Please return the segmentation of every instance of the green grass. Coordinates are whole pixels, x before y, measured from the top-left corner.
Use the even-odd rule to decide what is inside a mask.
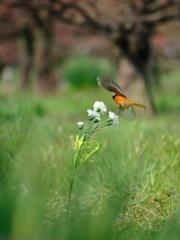
[[[73,138],[78,132],[76,121],[87,121],[87,109],[92,108],[93,103],[98,100],[104,102],[110,111],[116,111],[117,107],[111,98],[111,94],[99,88],[87,88],[76,90],[65,90],[54,96],[40,96],[30,93],[13,93],[8,95],[2,92],[0,98],[0,232],[0,236],[9,239],[93,239],[104,240],[109,239],[179,239],[180,232],[179,219],[180,213],[178,209],[180,194],[179,180],[180,166],[179,158],[180,142],[180,116],[178,110],[180,106],[178,91],[180,82],[176,81],[176,88],[168,87],[169,82],[165,79],[163,84],[164,90],[160,89],[156,91],[156,101],[159,112],[157,116],[149,118],[145,110],[134,122],[130,123],[120,120],[119,129],[105,128],[93,137],[100,139],[103,145],[97,154],[92,159],[100,162],[96,164],[85,164],[76,176],[72,196],[70,215],[70,225],[66,230],[66,220],[67,202],[69,187],[73,164],[74,151],[72,145]]]

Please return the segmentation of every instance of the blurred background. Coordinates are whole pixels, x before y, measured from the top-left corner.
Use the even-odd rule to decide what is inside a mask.
[[[0,174],[0,239],[103,239],[171,239],[179,239],[179,212],[178,208],[180,192],[178,179],[179,175],[180,127],[180,102],[179,98],[180,86],[180,0],[97,0],[28,0],[0,0]],[[97,166],[86,166],[78,176],[73,195],[70,229],[66,229],[65,217],[67,209],[67,200],[73,160],[72,136],[77,134],[76,121],[87,121],[86,109],[92,108],[94,101],[103,101],[110,111],[117,112],[117,107],[111,98],[111,94],[98,86],[96,78],[101,75],[109,77],[118,83],[129,98],[147,106],[146,111],[137,109],[137,119],[132,123],[127,123],[120,120],[119,129],[115,132],[110,128],[99,134],[104,147],[95,158],[101,163]]]

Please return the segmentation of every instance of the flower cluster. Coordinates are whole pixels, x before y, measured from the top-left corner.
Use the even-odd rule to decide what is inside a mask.
[[[107,109],[104,103],[99,101],[96,101],[93,106],[93,110],[89,109],[87,110],[90,122],[92,119],[95,119],[95,123],[96,122],[100,121],[100,113],[102,113],[102,114],[106,112],[107,110]]]
[[[107,113],[107,108],[105,104],[103,102],[97,101],[96,101],[93,106],[93,110],[89,109],[87,110],[90,122],[93,121],[93,123],[97,123],[99,122],[101,118],[100,114],[102,113],[103,115],[106,111]],[[96,130],[106,126],[109,126],[118,124],[118,117],[115,113],[110,111],[109,113],[109,117],[106,122],[105,122],[102,124],[95,127]],[[83,128],[84,122],[79,122],[76,124],[78,124],[80,131]]]

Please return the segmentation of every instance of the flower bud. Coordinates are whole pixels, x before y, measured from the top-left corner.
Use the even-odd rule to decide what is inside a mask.
[[[98,123],[99,121],[99,119],[95,119],[94,123]]]
[[[95,116],[89,116],[89,120],[92,121],[94,117]]]
[[[113,122],[113,119],[109,118],[108,117],[107,122]]]
[[[78,128],[81,130],[83,128],[84,122],[77,122]]]

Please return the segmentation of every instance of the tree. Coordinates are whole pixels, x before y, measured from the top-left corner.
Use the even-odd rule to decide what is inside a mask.
[[[180,18],[180,5],[178,0],[130,0],[126,1],[114,0],[98,0],[100,1],[90,0],[86,1],[82,0],[32,0],[28,1],[18,0],[4,0],[4,3],[10,8],[14,10],[16,22],[20,17],[15,10],[15,9],[23,12],[24,25],[19,30],[26,40],[26,51],[29,58],[24,73],[24,80],[22,81],[22,85],[26,85],[29,73],[32,63],[32,58],[34,54],[34,38],[35,31],[32,30],[32,26],[40,30],[42,37],[43,44],[41,58],[38,73],[38,81],[40,88],[51,89],[51,90],[56,87],[56,80],[53,73],[52,58],[52,49],[54,33],[53,28],[55,21],[61,22],[78,27],[81,34],[103,34],[118,47],[119,51],[121,51],[130,64],[135,68],[138,73],[142,76],[151,105],[152,112],[155,111],[154,99],[152,89],[151,69],[150,62],[152,52],[151,47],[150,39],[156,27],[160,24]]]
[[[15,32],[17,37],[21,37],[24,41],[24,49],[26,53],[26,60],[24,61],[22,70],[21,87],[23,88],[27,87],[29,83],[29,76],[32,69],[35,52],[35,44],[37,39],[35,35],[37,31],[41,32],[41,42],[42,40],[41,49],[41,56],[38,67],[38,77],[37,81],[39,90],[43,90],[51,91],[55,89],[57,84],[57,80],[53,72],[52,60],[53,22],[51,11],[55,0],[37,1],[30,1],[16,0],[12,1],[8,0],[3,2],[3,6],[4,6],[12,13],[6,22],[9,27],[11,32]]]
[[[69,24],[75,24],[81,26],[88,26],[92,31],[96,31],[107,34],[111,41],[115,43],[136,70],[142,76],[150,102],[152,112],[155,112],[155,106],[152,88],[152,81],[150,73],[150,67],[151,49],[150,38],[152,35],[156,26],[165,22],[171,21],[180,17],[180,2],[173,0],[141,0],[117,1],[119,0],[110,1],[106,0],[102,1],[88,1],[88,4],[83,1],[74,1],[58,1],[61,6],[60,11],[53,13],[59,16],[60,20]]]

